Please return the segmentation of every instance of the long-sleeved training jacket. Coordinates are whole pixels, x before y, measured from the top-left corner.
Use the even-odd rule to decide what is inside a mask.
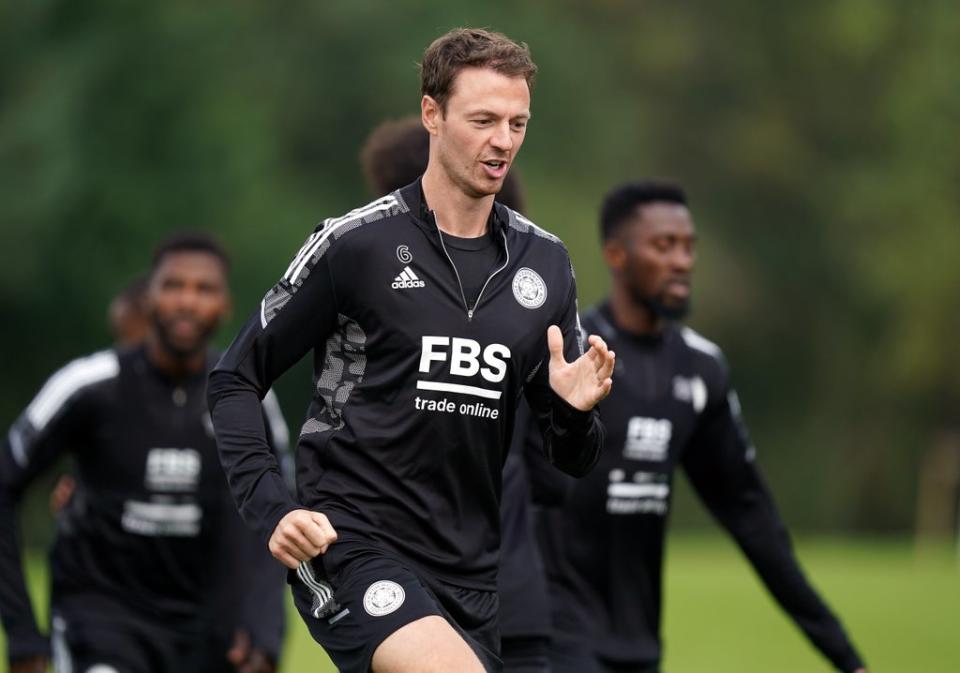
[[[266,541],[283,515],[300,506],[326,513],[341,540],[360,540],[423,570],[464,587],[495,590],[499,542],[501,470],[519,397],[525,392],[544,434],[546,455],[560,468],[576,476],[587,472],[598,456],[603,433],[595,412],[578,412],[554,394],[548,384],[547,326],[555,324],[562,328],[568,362],[581,354],[574,278],[566,249],[556,237],[497,203],[488,221],[502,245],[500,266],[493,270],[474,305],[467,306],[456,269],[446,251],[434,215],[425,205],[419,181],[341,217],[324,220],[313,232],[210,375],[209,396],[222,461],[242,516]],[[265,444],[260,419],[251,411],[275,379],[310,350],[314,359],[314,392],[296,451],[298,503],[289,497]]]
[[[283,632],[283,570],[238,519],[218,459],[205,399],[206,370],[176,382],[152,366],[142,347],[131,350],[107,350],[74,360],[53,375],[10,429],[0,450],[0,607],[11,660],[49,652],[48,642],[37,627],[23,579],[16,508],[28,483],[66,454],[72,458],[76,490],[58,517],[58,528],[50,559],[53,605],[69,598],[75,603],[101,596],[176,630],[229,637],[235,627],[248,630],[254,645],[277,657]],[[261,418],[266,411],[271,443],[285,450],[286,428],[273,395],[254,411]]]
[[[681,465],[700,498],[736,541],[778,603],[838,670],[851,672],[863,664],[839,622],[807,580],[792,549],[788,533],[759,470],[720,348],[687,327],[671,324],[660,335],[632,335],[616,327],[607,304],[585,314],[584,327],[602,337],[617,354],[614,389],[602,405],[608,441],[595,470],[585,479],[570,482],[568,497],[561,508],[545,511],[540,522],[556,629],[562,637],[582,639],[601,659],[649,665],[661,660],[660,633],[662,564],[674,474]]]

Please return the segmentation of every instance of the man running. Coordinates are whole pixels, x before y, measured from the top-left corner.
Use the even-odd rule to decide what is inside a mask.
[[[509,451],[504,463],[501,503],[501,551],[498,577],[500,642],[504,673],[548,673],[547,646],[550,636],[550,619],[543,562],[534,536],[531,509],[531,492],[527,464],[531,456],[541,453],[540,431],[529,419],[529,406],[522,400]],[[418,115],[385,122],[371,132],[361,153],[361,163],[367,183],[375,194],[385,195],[414,181],[425,171],[429,157],[429,136]],[[514,169],[506,175],[495,200],[517,212],[526,212],[520,175]]]
[[[316,228],[211,375],[209,395],[222,459],[242,515],[264,537],[275,556],[297,572],[293,597],[308,627],[342,672],[499,671],[496,588],[501,470],[519,397],[524,393],[534,408],[551,462],[572,475],[588,472],[602,445],[602,429],[592,407],[609,392],[614,358],[600,338],[591,336],[589,352],[581,355],[574,280],[567,251],[558,239],[494,200],[522,143],[530,115],[530,84],[536,69],[525,46],[484,30],[460,29],[442,36],[427,49],[421,67],[421,120],[431,136],[429,162],[421,180]],[[315,393],[297,448],[298,501],[286,495],[254,408],[273,381],[310,350],[314,351]]]

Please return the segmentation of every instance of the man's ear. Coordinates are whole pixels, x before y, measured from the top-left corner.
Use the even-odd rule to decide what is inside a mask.
[[[424,128],[432,135],[437,135],[439,122],[443,115],[442,109],[438,102],[429,95],[423,95],[421,102],[421,118]]]
[[[617,237],[613,237],[604,242],[602,249],[602,255],[607,265],[612,271],[617,272],[622,271],[626,263],[626,252],[622,243]]]

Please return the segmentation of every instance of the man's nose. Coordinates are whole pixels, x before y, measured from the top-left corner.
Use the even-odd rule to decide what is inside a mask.
[[[687,273],[691,271],[694,265],[695,257],[694,251],[683,246],[679,246],[672,256],[672,262],[675,269]]]
[[[179,292],[177,292],[175,302],[177,309],[187,311],[192,311],[196,309],[200,300],[200,293],[194,289],[190,288],[181,288]]]
[[[510,151],[513,146],[513,138],[510,131],[509,121],[496,125],[491,139],[491,145],[497,149],[504,151]]]

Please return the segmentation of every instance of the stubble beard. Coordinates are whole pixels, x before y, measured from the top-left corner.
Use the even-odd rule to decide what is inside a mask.
[[[631,297],[635,303],[644,306],[655,318],[670,321],[680,321],[689,315],[691,303],[689,298],[679,303],[668,303],[664,292],[653,295],[646,295],[638,288],[631,286],[629,290]]]
[[[471,179],[471,164],[461,164],[441,149],[439,156],[441,166],[449,181],[467,196],[476,199],[481,199],[498,193],[503,184],[502,180],[495,184],[495,189],[484,189],[478,182]]]
[[[170,355],[181,360],[186,360],[206,350],[213,334],[217,330],[218,322],[206,326],[202,325],[195,340],[189,344],[178,343],[171,333],[166,324],[156,313],[151,313],[150,320],[152,330],[163,349]]]

